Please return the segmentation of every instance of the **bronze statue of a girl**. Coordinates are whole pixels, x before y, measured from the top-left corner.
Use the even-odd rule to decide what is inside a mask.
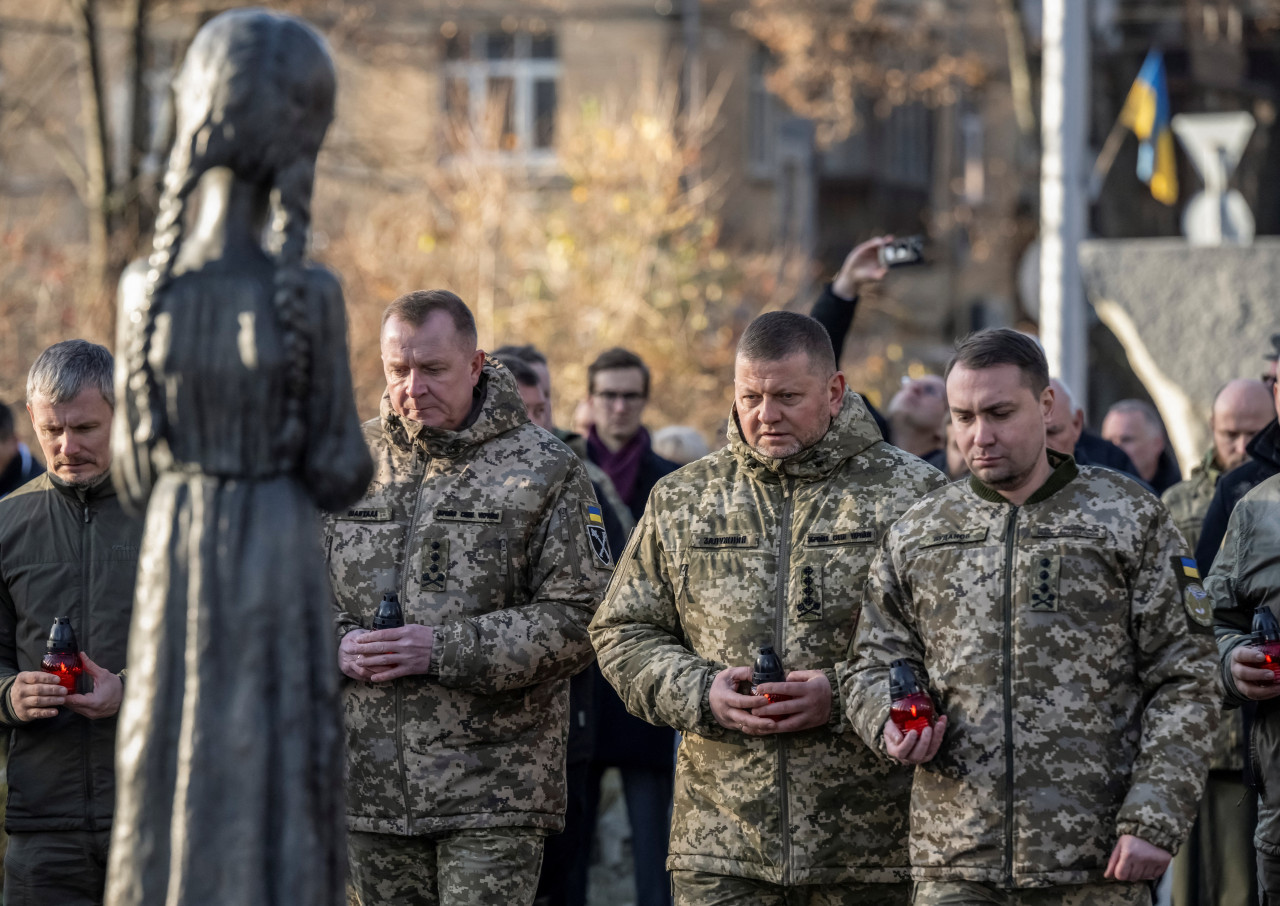
[[[297,19],[260,10],[236,10],[211,19],[195,37],[175,86],[177,125],[150,262],[129,270],[121,281],[113,476],[123,497],[147,512],[117,757],[118,787],[107,894],[111,906],[202,904],[345,904],[345,862],[341,725],[330,600],[316,507],[339,508],[361,497],[373,471],[352,400],[343,297],[335,277],[304,262],[316,157],[334,110],[335,70],[321,37]]]

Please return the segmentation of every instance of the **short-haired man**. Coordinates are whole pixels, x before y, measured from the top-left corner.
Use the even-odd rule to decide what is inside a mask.
[[[602,682],[593,663],[571,678],[569,706],[570,719],[566,763],[567,805],[563,832],[547,838],[537,891],[537,902],[546,906],[581,906],[586,903],[594,814],[600,792],[590,787],[596,734],[595,689]],[[571,448],[585,467],[600,507],[610,551],[622,551],[635,521],[626,505],[620,500],[608,476],[587,458],[586,437],[554,427],[551,411],[551,378],[547,360],[536,347],[529,344],[502,346],[492,355],[512,372],[532,421],[549,431]]]
[[[1256,867],[1254,863],[1253,829],[1256,822],[1256,801],[1242,779],[1244,730],[1241,709],[1225,710],[1215,737],[1206,789],[1192,833],[1172,864],[1174,906],[1187,906],[1203,901],[1215,903],[1256,903]],[[1246,446],[1274,415],[1269,387],[1258,379],[1237,379],[1223,386],[1213,400],[1210,419],[1213,443],[1190,478],[1171,487],[1162,497],[1176,524],[1193,549],[1197,543],[1204,518],[1221,475],[1246,461]]]
[[[918,456],[941,471],[946,469],[946,426],[948,419],[945,384],[939,375],[927,375],[917,378],[904,378],[900,390],[891,398],[887,411],[893,445]]]
[[[670,901],[669,883],[664,868],[668,853],[670,803],[673,797],[675,736],[667,726],[656,726],[631,716],[616,692],[598,675],[594,692],[596,741],[588,787],[592,799],[588,807],[593,830],[599,803],[600,780],[608,768],[620,769],[631,831],[637,905],[642,906],[666,906]],[[635,521],[641,518],[654,485],[663,477],[679,468],[653,451],[650,434],[641,421],[650,396],[651,380],[649,368],[637,354],[618,346],[604,351],[588,367],[588,402],[592,424],[587,433],[587,456],[605,472]]]
[[[568,678],[592,659],[586,629],[612,565],[607,548],[592,546],[600,515],[584,471],[573,454],[530,423],[511,375],[479,351],[473,315],[455,294],[438,290],[402,295],[384,313],[380,347],[387,385],[379,416],[363,426],[375,463],[375,477],[361,503],[328,519],[329,567],[336,597],[347,738],[349,848],[353,883],[362,903],[531,904],[545,835],[561,828],[565,806],[564,772]],[[373,617],[385,593],[398,594],[405,626],[371,630]]]
[[[27,445],[19,441],[11,408],[0,402],[0,498],[4,497],[17,488],[44,472],[44,467],[33,455]]]
[[[1180,535],[1158,500],[1116,471],[1076,466],[1072,459],[1046,450],[1044,425],[1053,400],[1044,355],[1036,341],[1009,329],[978,331],[961,341],[947,371],[948,398],[958,442],[972,475],[926,497],[889,530],[871,569],[846,682],[848,714],[865,741],[897,760],[918,765],[911,797],[911,849],[916,906],[1002,904],[1149,904],[1148,881],[1159,878],[1190,826],[1200,794],[1219,703],[1211,613]],[[890,720],[890,664],[906,659],[935,698],[939,716],[934,726],[904,733]]]
[[[1060,378],[1052,378],[1049,385],[1054,395],[1054,401],[1046,422],[1046,443],[1049,450],[1072,455],[1078,465],[1090,465],[1111,468],[1137,478],[1138,471],[1126,453],[1114,444],[1087,430],[1085,423],[1085,414],[1069,387]]]
[[[858,396],[847,390],[826,331],[815,320],[793,312],[771,312],[752,321],[738,344],[729,444],[658,483],[591,629],[600,667],[634,714],[681,730],[669,863],[677,904],[907,904],[905,844],[909,774],[876,758],[851,732],[838,704],[835,665],[844,658],[859,614],[860,591],[875,543],[893,521],[923,494],[946,483],[942,473],[884,441]],[[785,681],[764,683],[751,695],[753,664],[762,645],[772,645],[787,672]]]
[[[5,826],[11,838],[5,860],[5,904],[102,903],[115,792],[115,717],[120,704],[142,523],[124,512],[109,476],[111,461],[110,430],[114,409],[113,362],[107,349],[78,339],[49,346],[34,362],[27,380],[27,410],[49,470],[0,501],[0,723],[11,735],[8,774],[9,794]],[[73,694],[40,667],[50,629],[58,617],[70,617],[87,680]]]
[[[1151,403],[1136,399],[1125,399],[1112,405],[1103,420],[1101,430],[1102,437],[1120,448],[1130,457],[1137,469],[1138,476],[1159,495],[1181,480],[1181,472],[1166,439],[1163,424]]]
[[[1200,538],[1195,547],[1195,555],[1201,572],[1206,575],[1212,566],[1224,537],[1230,516],[1237,503],[1250,491],[1271,476],[1280,473],[1280,386],[1272,380],[1269,385],[1274,416],[1246,445],[1247,460],[1222,476],[1216,486],[1202,524]],[[1272,343],[1279,350],[1278,334],[1271,337]],[[1276,360],[1268,354],[1273,370]]]

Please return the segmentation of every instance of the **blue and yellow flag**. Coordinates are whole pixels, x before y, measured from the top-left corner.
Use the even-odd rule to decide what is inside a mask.
[[[1164,62],[1161,51],[1152,50],[1148,54],[1131,88],[1120,115],[1121,122],[1133,132],[1140,142],[1137,169],[1137,176],[1148,185],[1154,198],[1168,206],[1176,203],[1178,196],[1174,142],[1170,126],[1171,117]]]

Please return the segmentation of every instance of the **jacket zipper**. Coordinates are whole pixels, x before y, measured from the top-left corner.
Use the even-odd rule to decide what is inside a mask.
[[[86,496],[82,503],[82,520],[81,559],[82,575],[80,609],[80,632],[77,637],[81,650],[90,650],[89,624],[88,620],[89,574],[91,530],[87,527],[91,524],[91,513],[86,491]],[[82,747],[84,752],[83,765],[85,795],[85,830],[93,831],[92,807],[93,795],[92,770],[92,734],[90,721],[86,719],[81,722]]]
[[[1014,803],[1013,701],[1012,635],[1013,627],[1012,591],[1016,530],[1019,507],[1013,506],[1009,514],[1005,535],[1003,668],[1005,775],[1005,874],[1007,886],[1013,887]]]
[[[418,484],[414,507],[409,526],[403,558],[402,600],[407,608],[410,599],[411,574],[408,567],[411,559],[421,505],[423,488],[427,471],[427,458],[422,448],[418,447],[414,453],[414,469],[417,474]],[[405,759],[403,683],[398,679],[393,681],[395,705],[395,735],[405,817],[405,834],[412,833],[412,819],[407,768]]]
[[[783,505],[779,531],[779,555],[775,612],[775,650],[781,657],[784,649],[784,637],[787,609],[787,589],[789,582],[790,537],[794,502],[791,481],[784,475],[781,480],[783,492]],[[791,884],[790,870],[791,864],[787,768],[787,749],[785,735],[777,735],[776,740],[778,761],[781,828],[782,840],[782,885]]]

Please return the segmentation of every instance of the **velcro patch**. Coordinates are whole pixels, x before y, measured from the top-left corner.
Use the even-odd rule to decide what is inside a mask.
[[[582,502],[581,511],[585,529],[592,555],[593,564],[599,569],[612,570],[614,562],[609,543],[607,532],[600,507],[593,503]]]
[[[875,530],[852,530],[852,531],[833,533],[811,533],[806,536],[805,546],[830,546],[865,543],[875,543],[877,539]]]
[[[428,538],[423,541],[421,549],[422,559],[420,582],[420,589],[425,592],[443,592],[447,590],[447,578],[449,567],[449,538]]]
[[[1030,611],[1035,612],[1057,612],[1059,608],[1059,583],[1061,564],[1061,558],[1056,555],[1044,555],[1033,558],[1031,572]]]
[[[919,546],[924,548],[949,544],[971,543],[985,540],[990,530],[986,527],[965,531],[952,531],[936,533],[927,537]]]
[[[488,524],[501,524],[503,520],[503,514],[501,509],[487,509],[452,507],[437,507],[434,512],[435,519],[440,521]]]
[[[1031,533],[1032,537],[1041,538],[1054,538],[1077,537],[1098,540],[1105,540],[1107,536],[1107,531],[1103,526],[1080,525],[1059,525],[1047,526],[1041,525],[1032,527]]]
[[[344,519],[349,521],[364,522],[381,522],[392,521],[392,507],[352,507],[347,510]]]
[[[723,549],[727,548],[738,549],[753,549],[759,547],[759,540],[757,536],[748,534],[726,534],[718,535],[707,534],[696,536],[692,546],[696,548],[704,548]]]
[[[1190,557],[1175,556],[1171,558],[1173,567],[1187,618],[1189,631],[1196,633],[1213,633],[1213,604],[1199,582],[1199,573],[1196,562]]]

